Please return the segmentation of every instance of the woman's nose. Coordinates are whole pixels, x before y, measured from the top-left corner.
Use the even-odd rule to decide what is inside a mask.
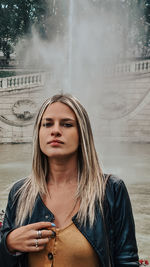
[[[61,134],[60,127],[58,125],[54,125],[51,130],[51,135],[57,137],[61,136]]]

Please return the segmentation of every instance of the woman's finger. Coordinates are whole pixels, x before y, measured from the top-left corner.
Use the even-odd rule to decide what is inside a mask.
[[[45,230],[36,230],[34,236],[34,237],[39,239],[44,238],[48,238],[46,237],[51,238],[55,237],[56,234],[54,230],[47,230],[43,229]]]
[[[28,229],[36,229],[34,230],[46,229],[50,228],[55,227],[55,224],[50,222],[40,222],[36,223],[30,224],[26,226]]]
[[[34,246],[28,247],[27,251],[28,253],[32,252],[36,252],[41,251],[45,248],[45,245],[43,245],[41,246],[36,247]]]
[[[27,246],[31,247],[35,247],[36,248],[41,246],[45,246],[49,241],[49,238],[43,238],[41,239],[37,239],[29,240]]]

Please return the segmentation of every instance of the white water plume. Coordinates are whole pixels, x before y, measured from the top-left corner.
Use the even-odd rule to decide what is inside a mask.
[[[73,17],[74,13],[73,15],[74,7],[74,1],[72,0],[70,0],[69,13],[68,19],[69,35],[68,40],[69,38],[68,43],[68,90],[71,90],[72,86],[72,56],[73,40]]]
[[[126,57],[128,44],[128,37],[123,33],[127,32],[128,22],[125,15],[121,13],[120,7],[111,4],[111,1],[102,2],[102,5],[98,4],[99,1],[85,0],[70,0],[68,6],[68,0],[61,1],[55,0],[53,3],[53,15],[50,16],[47,22],[49,26],[49,37],[47,41],[40,38],[37,32],[33,28],[33,35],[31,40],[25,39],[23,47],[22,40],[18,45],[17,51],[19,55],[22,55],[22,60],[25,66],[30,66],[35,70],[45,70],[49,72],[49,76],[44,93],[45,97],[61,90],[65,92],[69,92],[78,97],[85,106],[89,108],[90,106],[90,112],[99,117],[101,102],[106,102],[107,98],[111,98],[108,102],[117,103],[118,99],[116,95],[116,88],[107,87],[105,77],[105,69],[109,69],[121,59],[122,61]],[[119,92],[119,100],[121,97],[121,92]],[[120,87],[117,84],[117,89]]]

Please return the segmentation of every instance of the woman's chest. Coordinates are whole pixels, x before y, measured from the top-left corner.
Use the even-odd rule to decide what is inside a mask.
[[[54,221],[57,227],[62,228],[62,227],[66,227],[72,221],[72,217],[78,212],[79,208],[79,202],[74,196],[74,194],[70,194],[72,193],[67,191],[61,192],[57,191],[59,192],[54,191],[56,192],[51,192],[51,194],[50,195],[45,197],[45,199],[43,199],[43,201],[45,205],[53,214],[55,219]]]

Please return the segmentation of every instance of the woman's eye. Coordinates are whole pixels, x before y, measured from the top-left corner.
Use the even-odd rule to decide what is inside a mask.
[[[70,123],[63,123],[63,126],[66,127],[71,127],[74,126]]]
[[[47,128],[52,126],[52,123],[46,122],[48,123],[43,123],[42,126]]]

